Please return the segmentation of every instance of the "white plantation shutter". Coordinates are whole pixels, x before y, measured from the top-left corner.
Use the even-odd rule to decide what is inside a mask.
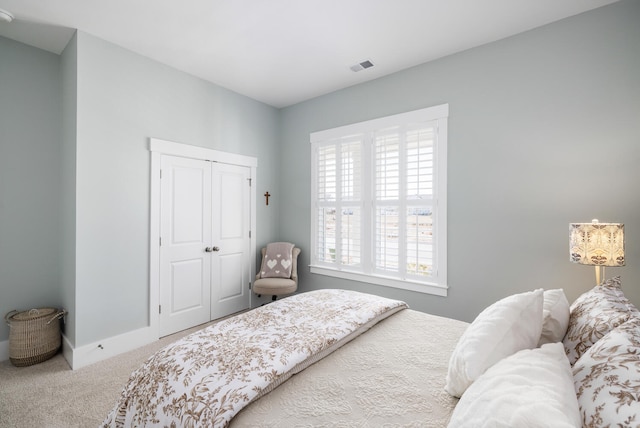
[[[319,148],[318,159],[318,186],[317,190],[318,200],[323,201],[335,201],[337,189],[336,184],[337,180],[336,165],[336,145],[329,145]]]
[[[410,130],[406,132],[407,184],[407,200],[433,198],[433,178],[434,168],[433,155],[434,139],[436,134],[435,123],[431,124],[421,129]]]
[[[444,105],[320,132],[312,134],[312,241],[314,250],[311,258],[312,272],[437,294],[446,296],[446,151],[448,106]]]
[[[406,135],[407,179],[407,208],[406,217],[408,226],[406,235],[407,261],[407,275],[433,277],[435,264],[434,253],[433,205],[434,201],[434,147],[437,135],[437,122],[431,122],[420,128],[408,130]]]
[[[362,136],[343,140],[341,146],[340,168],[341,174],[341,190],[340,194],[341,204],[341,215],[339,223],[341,240],[338,253],[340,257],[340,264],[344,266],[355,266],[360,264],[360,245],[361,223],[360,219],[361,213],[362,177],[361,169],[362,163]]]
[[[374,191],[375,217],[375,259],[374,266],[375,270],[390,274],[399,272],[400,252],[398,244],[400,234],[399,207],[401,179],[401,157],[400,136],[397,128],[389,130],[379,131],[374,134],[373,142],[375,157],[374,181],[375,185]]]
[[[342,189],[340,197],[344,201],[351,201],[359,202],[361,195],[361,152],[362,138],[352,139],[354,140],[346,140],[341,145],[340,172],[341,170],[341,185]]]
[[[343,208],[341,222],[341,246],[340,248],[341,264],[345,266],[356,266],[360,264],[361,232],[361,212],[359,207],[352,207],[347,208]]]
[[[316,189],[317,193],[316,204],[317,217],[314,222],[317,229],[316,236],[316,247],[317,261],[334,265],[350,266],[360,264],[360,254],[362,174],[362,135],[338,138],[317,147],[315,164],[317,183]]]
[[[400,196],[400,159],[401,155],[400,148],[400,137],[397,131],[393,132],[386,131],[381,133],[376,133],[374,142],[375,146],[375,180],[376,186],[375,190],[376,200],[398,200]]]
[[[335,201],[337,190],[336,155],[336,145],[327,145],[319,148],[317,158],[317,175],[318,179],[316,191],[318,203],[317,223],[316,225],[318,236],[318,246],[316,249],[318,260],[324,262],[333,262],[335,255],[325,250],[335,246]]]
[[[375,266],[376,270],[383,271],[389,274],[393,272],[399,272],[399,262],[400,254],[398,244],[399,233],[400,235],[398,208],[391,206],[384,206],[376,209],[375,214],[375,251]]]
[[[407,127],[397,127],[375,133],[374,139],[375,153],[375,243],[376,252],[375,265],[376,270],[386,273],[395,272],[402,278],[419,277],[429,278],[434,274],[432,214],[434,171],[433,154],[434,140],[437,130],[437,122],[433,121]]]

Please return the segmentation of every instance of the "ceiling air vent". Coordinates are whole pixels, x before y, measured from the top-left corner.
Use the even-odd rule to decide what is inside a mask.
[[[369,60],[368,60],[361,62],[350,67],[350,68],[353,72],[357,72],[368,68],[373,67],[374,64]]]

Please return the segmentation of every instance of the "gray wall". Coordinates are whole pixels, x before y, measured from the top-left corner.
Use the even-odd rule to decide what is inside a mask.
[[[0,38],[0,294],[0,312],[43,305],[62,305],[70,311],[66,328],[73,345],[79,346],[148,325],[149,167],[148,136],[258,157],[257,245],[277,239],[295,241],[301,248],[301,290],[329,287],[353,288],[404,299],[417,309],[470,321],[483,307],[510,293],[541,287],[564,287],[571,300],[593,285],[593,268],[568,263],[568,222],[591,220],[626,222],[628,267],[608,270],[622,275],[626,293],[640,307],[639,201],[640,119],[640,3],[632,0],[615,4],[529,32],[302,103],[280,111],[152,61],[79,31],[61,57]],[[309,274],[309,132],[449,102],[449,297],[442,298]],[[8,339],[8,329],[0,322],[0,341]],[[268,190],[273,196],[267,208],[261,195]]]
[[[61,98],[60,65],[59,56],[0,37],[0,314],[3,318],[8,311],[61,304],[60,288],[60,259],[59,243],[61,235],[60,191],[61,187],[60,158],[62,117],[60,108]],[[9,330],[3,319],[0,323],[0,341],[8,339]]]
[[[274,108],[180,72],[82,32],[77,33],[77,83],[76,212],[75,345],[79,346],[148,325],[149,277],[149,238],[150,156],[148,138],[153,137],[251,156],[258,157],[258,191],[276,185],[279,162],[272,148],[278,144],[278,111]],[[277,212],[268,211],[258,202],[258,245],[276,237]]]
[[[66,335],[75,347],[149,325],[149,233],[150,167],[149,136],[258,158],[257,194],[267,191],[277,196],[280,159],[275,149],[279,141],[279,113],[277,109],[160,64],[82,32],[77,32],[60,57],[0,37],[0,50],[3,60],[0,64],[0,127],[2,131],[0,145],[0,312],[46,305],[62,306],[69,311],[65,327]],[[265,207],[263,196],[256,200],[258,247],[277,239],[279,209],[273,198]],[[8,327],[0,322],[0,341],[8,339]]]
[[[621,274],[626,293],[640,308],[640,191],[640,34],[640,1],[624,1],[522,34],[289,107],[282,111],[284,169],[280,179],[283,190],[282,238],[294,240],[302,247],[301,266],[309,265],[310,155],[309,133],[346,124],[449,102],[448,227],[449,296],[445,298],[309,274],[308,268],[302,269],[300,283],[303,291],[325,287],[345,287],[403,299],[416,309],[470,321],[487,305],[508,294],[538,288],[564,288],[570,301],[594,285],[594,268],[568,262],[568,223],[599,220],[626,223],[626,267],[607,269],[607,275]]]

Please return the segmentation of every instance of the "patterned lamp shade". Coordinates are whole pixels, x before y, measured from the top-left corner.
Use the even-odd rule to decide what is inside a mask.
[[[570,261],[576,263],[586,265],[603,266],[625,266],[624,237],[624,224],[620,223],[599,223],[598,220],[593,220],[592,223],[570,223]]]

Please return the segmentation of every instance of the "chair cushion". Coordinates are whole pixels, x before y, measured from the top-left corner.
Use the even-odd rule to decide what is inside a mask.
[[[290,278],[291,276],[293,260],[292,259],[292,253],[294,246],[294,244],[286,242],[277,242],[267,244],[266,251],[262,261],[260,278]]]
[[[253,292],[257,294],[276,295],[289,294],[295,292],[297,288],[297,284],[294,280],[285,278],[263,278],[254,281],[253,288]]]

